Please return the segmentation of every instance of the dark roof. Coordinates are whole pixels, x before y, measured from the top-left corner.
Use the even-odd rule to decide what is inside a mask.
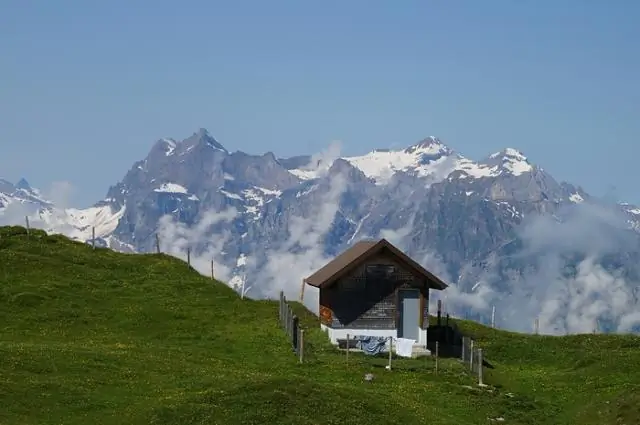
[[[432,283],[432,288],[441,290],[449,286],[436,276],[431,273],[385,239],[377,241],[367,240],[358,242],[340,254],[327,264],[308,277],[304,279],[305,283],[311,286],[322,288],[328,287],[337,281],[341,277],[360,264],[368,258],[384,249],[388,250],[398,259],[409,267]]]

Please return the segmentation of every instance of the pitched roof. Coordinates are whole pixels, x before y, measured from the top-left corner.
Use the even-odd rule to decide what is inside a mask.
[[[358,242],[340,254],[327,264],[308,277],[304,279],[305,283],[311,286],[322,288],[328,287],[334,283],[342,276],[354,268],[368,258],[386,248],[398,259],[419,275],[423,276],[432,284],[431,288],[442,290],[449,286],[385,239],[377,241],[367,240]]]

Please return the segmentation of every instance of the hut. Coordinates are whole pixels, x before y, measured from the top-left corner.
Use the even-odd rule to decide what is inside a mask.
[[[319,289],[319,313],[322,329],[326,331],[333,344],[339,344],[347,339],[347,335],[357,336],[414,339],[415,345],[426,349],[429,308],[429,289],[443,290],[447,287],[445,283],[385,239],[360,241],[354,244],[312,275],[303,279],[303,294],[305,284]]]

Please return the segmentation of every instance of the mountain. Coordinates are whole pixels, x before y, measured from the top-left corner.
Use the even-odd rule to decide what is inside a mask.
[[[108,190],[105,199],[86,210],[56,208],[33,191],[5,183],[0,188],[6,206],[32,204],[45,230],[62,232],[80,240],[90,240],[92,225],[101,244],[118,250],[144,252],[155,250],[157,239],[162,250],[186,259],[188,249],[193,267],[210,275],[212,259],[216,275],[236,287],[246,280],[250,296],[274,296],[281,288],[291,296],[298,296],[302,279],[359,238],[386,237],[452,284],[443,299],[449,312],[487,322],[495,307],[497,326],[530,332],[536,317],[542,331],[552,333],[592,331],[594,327],[607,331],[639,330],[640,209],[630,204],[610,204],[593,197],[578,186],[558,181],[516,149],[508,148],[477,161],[464,157],[433,136],[400,150],[378,149],[360,156],[341,156],[336,145],[317,155],[279,158],[269,151],[261,156],[229,151],[203,128],[184,140],[162,139],[154,143],[147,157],[134,163],[123,179]]]
[[[89,208],[82,209],[70,208],[62,208],[39,190],[31,187],[25,179],[21,179],[18,183],[14,184],[6,180],[0,179],[0,225],[27,224],[27,216],[29,219],[28,226],[43,229],[50,233],[62,233],[75,240],[91,242],[95,233],[96,245],[111,248],[125,252],[135,252],[135,248],[120,242],[113,233],[125,209],[114,210],[110,204],[101,202]],[[53,195],[64,188],[54,186],[51,191]]]

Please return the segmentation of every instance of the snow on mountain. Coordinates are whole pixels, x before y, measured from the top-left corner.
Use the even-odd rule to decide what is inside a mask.
[[[372,179],[378,184],[386,184],[398,172],[406,172],[421,177],[431,177],[441,181],[453,170],[451,158],[453,152],[435,137],[430,137],[419,143],[403,150],[395,150],[379,149],[362,156],[349,157],[343,158],[362,171],[368,177]]]
[[[584,202],[584,199],[581,195],[577,193],[572,193],[569,198],[571,202],[578,203]]]
[[[45,206],[51,205],[51,202],[43,197],[40,191],[31,187],[27,181],[23,178],[16,185],[6,180],[0,179],[0,209],[5,208],[12,204],[15,206],[17,204],[35,204]]]
[[[28,216],[31,226],[43,229],[49,233],[59,233],[80,241],[91,241],[94,230],[96,239],[106,239],[104,245],[111,247],[119,244],[112,235],[127,208],[123,206],[115,210],[111,204],[104,202],[85,209],[67,208],[58,208],[43,196],[40,191],[30,186],[23,178],[18,184],[13,184],[5,180],[0,181],[0,225],[25,225]],[[121,247],[128,251],[135,251],[131,248]]]
[[[493,154],[489,156],[491,163],[497,163],[498,167],[495,171],[497,176],[501,171],[506,171],[515,176],[532,171],[533,169],[532,165],[528,162],[527,158],[520,152],[512,148],[507,148],[502,151]]]
[[[187,189],[180,185],[175,183],[164,183],[158,188],[154,189],[155,192],[159,192],[178,193],[187,194],[189,193]]]
[[[442,180],[453,170],[451,158],[453,152],[438,139],[432,136],[419,143],[402,150],[377,149],[364,155],[341,158],[362,171],[364,175],[380,185],[387,184],[397,172],[403,172],[413,174],[419,177],[430,177]],[[308,180],[318,178],[321,172],[326,172],[332,165],[333,161],[320,161],[298,168],[290,169],[291,173],[303,180]]]
[[[427,180],[430,185],[442,181],[455,171],[460,171],[458,178],[475,178],[496,177],[502,174],[517,176],[533,171],[534,168],[523,154],[511,147],[492,155],[485,161],[477,162],[469,159],[455,152],[445,145],[437,137],[431,136],[415,145],[402,150],[378,149],[361,156],[342,157],[347,161],[360,170],[369,178],[379,185],[388,184],[397,173],[402,172]],[[303,180],[316,179],[331,166],[331,162],[324,162],[320,160],[316,163],[290,169],[291,173]]]
[[[176,146],[176,141],[172,139],[168,138],[164,139],[161,140],[166,143],[166,150],[165,155],[168,156],[172,155],[175,150]]]
[[[198,201],[199,199],[195,194],[190,194],[188,190],[184,186],[174,183],[164,183],[159,187],[155,189],[154,188],[154,192],[165,193],[178,194],[189,195],[188,198],[189,199]]]
[[[74,238],[81,240],[87,240],[91,238],[94,230],[96,238],[102,238],[110,236],[116,228],[120,219],[124,214],[126,210],[124,206],[115,212],[110,204],[105,205],[91,207],[84,209],[79,209],[69,208],[64,210],[66,214],[67,222],[73,225],[76,230],[73,235]]]

